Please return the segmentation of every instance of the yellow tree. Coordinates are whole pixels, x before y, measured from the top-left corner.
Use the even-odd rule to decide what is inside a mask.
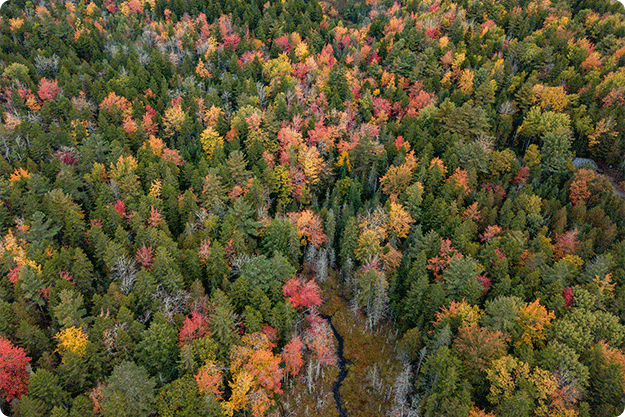
[[[390,204],[390,209],[388,218],[389,222],[389,229],[393,230],[399,238],[406,238],[410,230],[410,224],[415,222],[414,220],[408,212],[403,207],[400,203],[392,202]]]
[[[324,161],[319,152],[316,146],[312,146],[310,147],[305,144],[300,144],[298,150],[298,162],[307,180],[307,184],[312,186],[319,182],[319,175],[322,171],[325,165]]]
[[[224,142],[223,139],[213,127],[209,126],[200,134],[200,141],[208,160],[212,158],[215,150],[222,147]]]
[[[546,336],[546,330],[555,316],[553,312],[548,312],[546,308],[540,304],[540,300],[538,299],[531,303],[527,303],[519,308],[517,315],[516,337],[515,346],[520,347],[527,345],[531,350],[534,346],[534,344],[542,342]]]
[[[165,134],[170,137],[176,133],[180,132],[181,127],[186,117],[186,113],[183,111],[180,103],[177,104],[165,110],[164,115],[164,120]]]
[[[75,326],[72,326],[59,332],[55,337],[59,342],[59,349],[62,353],[69,352],[81,356],[85,353],[88,342],[88,338],[82,329]]]

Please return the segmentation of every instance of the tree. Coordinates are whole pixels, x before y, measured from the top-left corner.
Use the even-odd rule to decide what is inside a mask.
[[[466,369],[471,377],[480,372],[486,372],[490,366],[491,361],[499,358],[506,353],[507,343],[507,337],[499,331],[491,331],[474,323],[470,325],[459,328],[458,335],[453,344],[453,348],[463,362],[465,371]]]
[[[515,346],[519,347],[525,345],[531,348],[538,343],[542,343],[546,336],[546,330],[555,316],[553,312],[548,312],[546,308],[540,304],[540,300],[538,299],[533,302],[527,303],[519,308],[517,315],[517,325],[515,333],[514,331]]]
[[[559,128],[545,134],[543,137],[543,146],[541,152],[541,156],[546,172],[551,173],[561,173],[566,171],[566,162],[572,157],[571,146],[571,138],[569,128]]]
[[[56,98],[60,91],[57,80],[49,80],[45,78],[42,78],[39,83],[38,95],[42,101],[50,101]]]
[[[442,276],[447,288],[448,296],[455,299],[466,299],[470,304],[477,303],[482,294],[483,287],[478,279],[483,269],[471,256],[466,257],[456,257],[452,258],[447,267],[443,272]]]
[[[83,297],[81,294],[71,290],[63,289],[59,295],[61,302],[53,308],[54,315],[58,322],[64,328],[75,326],[80,324],[81,318],[86,314],[86,310],[82,308],[83,306]]]
[[[213,399],[209,400],[199,392],[195,382],[191,376],[184,376],[162,387],[158,392],[155,403],[155,410],[158,415],[164,417],[182,416],[191,417],[195,416],[210,417],[221,415],[219,404]]]
[[[319,248],[327,239],[322,226],[321,218],[310,210],[305,210],[301,212],[289,213],[288,216],[294,224],[301,237],[305,237],[310,244],[314,245],[315,248]]]
[[[581,168],[575,173],[569,189],[571,194],[569,194],[571,202],[575,205],[579,202],[586,203],[591,196],[591,193],[589,189],[589,183],[594,180],[595,176],[595,172],[589,169]]]
[[[298,376],[300,371],[303,364],[303,350],[304,345],[299,336],[297,336],[292,339],[285,345],[282,357],[285,363],[285,371],[290,374],[294,376]]]
[[[200,339],[210,334],[210,324],[207,317],[200,313],[195,311],[191,313],[191,317],[186,317],[178,334],[178,339],[181,346],[191,342],[196,339]]]
[[[214,309],[209,317],[212,331],[212,336],[218,344],[218,358],[225,359],[227,354],[230,350],[230,347],[239,339],[235,332],[237,324],[237,318],[234,312],[229,299],[225,293],[217,288],[213,296]]]
[[[392,202],[390,204],[390,209],[388,218],[389,222],[389,229],[393,230],[399,238],[406,238],[410,230],[410,224],[415,222],[409,213],[405,210],[401,204]]]
[[[297,309],[298,308],[303,307],[307,309],[319,306],[322,302],[320,289],[313,279],[305,283],[300,279],[289,279],[282,288],[282,292],[285,298],[289,300],[292,306]]]
[[[158,313],[148,329],[144,331],[142,340],[138,345],[136,351],[136,360],[152,374],[158,376],[163,382],[172,380],[176,374],[175,365],[178,355],[178,350],[176,346],[178,339],[176,329],[172,325],[168,323],[163,315]]]
[[[149,378],[147,371],[142,367],[138,366],[133,362],[125,361],[115,367],[107,382],[106,386],[104,389],[102,401],[102,411],[104,416],[129,416],[146,417],[153,413],[154,409],[155,394],[154,390],[156,383],[153,378]]]
[[[208,159],[211,160],[216,150],[223,147],[223,139],[213,127],[209,126],[201,133],[200,138],[200,142]]]
[[[31,358],[27,356],[24,350],[20,347],[15,346],[6,338],[0,336],[0,392],[6,401],[10,402],[15,398],[19,398],[27,393],[29,383],[28,370]]]

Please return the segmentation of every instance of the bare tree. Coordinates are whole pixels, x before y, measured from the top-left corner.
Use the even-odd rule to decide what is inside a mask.
[[[127,295],[131,292],[135,281],[137,272],[136,263],[134,259],[129,257],[124,253],[116,258],[112,270],[113,274],[112,279],[120,282],[120,289],[123,295]]]

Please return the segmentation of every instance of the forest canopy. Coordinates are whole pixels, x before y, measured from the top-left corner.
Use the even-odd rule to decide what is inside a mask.
[[[279,416],[283,415],[494,416],[618,416],[625,408],[625,103],[625,10],[618,2],[553,0],[319,1],[147,0],[9,1],[0,10],[0,407],[5,414],[19,416]]]

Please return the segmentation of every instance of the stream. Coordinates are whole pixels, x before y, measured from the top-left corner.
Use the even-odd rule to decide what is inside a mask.
[[[342,383],[347,375],[347,371],[346,366],[347,362],[343,355],[344,343],[344,339],[336,330],[332,322],[332,317],[320,313],[321,317],[327,320],[335,337],[338,342],[337,352],[339,372],[337,379],[332,388],[333,394],[336,404],[337,409],[341,417],[347,417],[348,415],[346,409],[344,408],[342,399],[339,391]]]

